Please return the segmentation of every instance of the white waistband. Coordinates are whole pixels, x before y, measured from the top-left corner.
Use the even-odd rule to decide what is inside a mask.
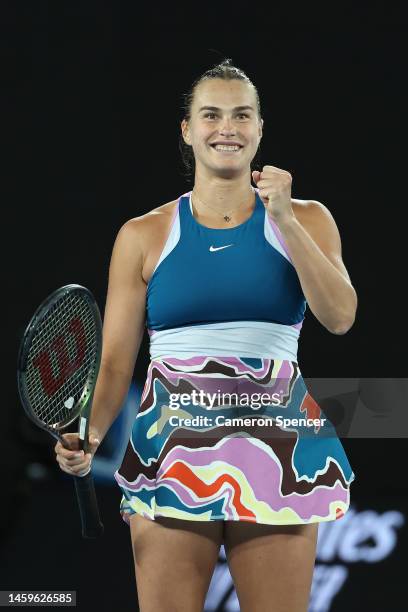
[[[285,325],[269,322],[247,321],[214,323],[174,328],[160,331],[154,330],[148,330],[150,335],[150,358],[154,359],[169,356],[180,358],[188,358],[194,355],[221,356],[232,356],[254,358],[269,358],[289,360],[297,362],[297,350],[300,331],[296,326]]]

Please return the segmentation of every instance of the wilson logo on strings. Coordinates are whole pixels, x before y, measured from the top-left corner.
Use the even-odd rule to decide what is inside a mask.
[[[41,351],[33,360],[33,365],[38,368],[41,380],[43,391],[50,397],[56,392],[75,371],[77,371],[83,362],[86,350],[86,336],[84,326],[80,318],[75,318],[70,323],[66,331],[56,336],[48,348]],[[66,342],[68,334],[72,334],[74,338],[76,347],[76,355],[70,361]],[[52,370],[51,355],[53,352],[56,356],[59,370],[59,374],[55,376]]]

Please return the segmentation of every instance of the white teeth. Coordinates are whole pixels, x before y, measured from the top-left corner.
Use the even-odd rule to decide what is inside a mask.
[[[239,150],[240,147],[235,145],[215,145],[215,149],[221,151],[235,151]]]

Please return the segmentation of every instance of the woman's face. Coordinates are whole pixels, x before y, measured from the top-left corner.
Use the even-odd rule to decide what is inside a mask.
[[[186,143],[192,146],[197,170],[202,166],[220,176],[235,176],[249,171],[250,164],[256,153],[262,134],[262,128],[263,122],[258,115],[255,92],[252,86],[245,82],[237,79],[225,80],[216,78],[205,80],[196,87],[191,110],[191,117],[189,121],[182,120],[181,126],[183,137]]]

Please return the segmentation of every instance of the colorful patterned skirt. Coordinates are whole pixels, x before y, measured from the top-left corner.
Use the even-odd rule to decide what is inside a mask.
[[[195,356],[185,359],[163,357],[150,362],[139,408],[122,464],[114,476],[123,494],[120,509],[123,520],[129,524],[129,516],[136,513],[152,520],[160,516],[199,521],[232,520],[268,524],[303,524],[340,519],[349,508],[351,483],[355,477],[340,440],[333,427],[308,391],[296,362],[281,359]]]

